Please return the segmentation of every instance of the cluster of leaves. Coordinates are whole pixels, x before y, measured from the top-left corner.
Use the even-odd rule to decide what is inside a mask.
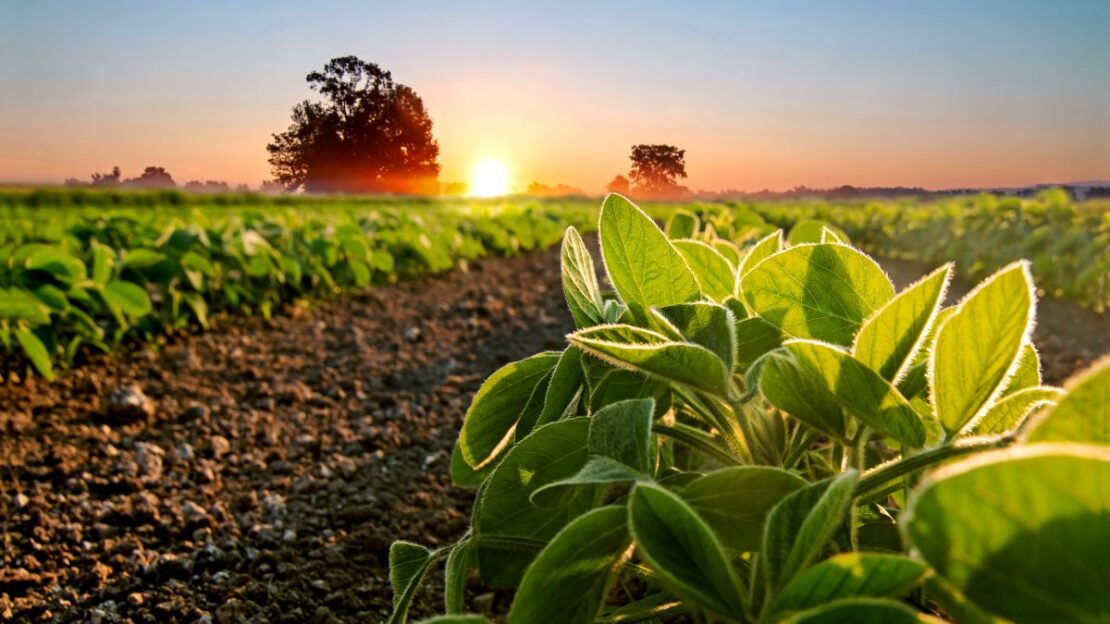
[[[207,328],[213,315],[228,313],[269,314],[276,304],[305,296],[322,296],[449,269],[461,262],[490,254],[505,255],[557,243],[565,225],[590,223],[597,211],[543,204],[504,206],[489,204],[431,206],[399,203],[347,206],[337,200],[289,207],[164,206],[154,211],[140,208],[5,208],[0,233],[0,343],[5,354],[5,377],[30,370],[51,379],[58,365],[69,367],[87,347],[109,352],[128,339],[150,340],[191,327]],[[116,197],[142,199],[144,195],[131,193]]]
[[[1064,191],[1052,188],[1028,199],[987,195],[963,196],[937,202],[923,203],[908,201],[837,205],[814,203],[758,203],[739,205],[734,223],[720,207],[707,207],[704,215],[720,227],[751,228],[754,216],[786,229],[801,221],[824,220],[844,228],[861,248],[879,257],[911,259],[933,265],[953,260],[968,279],[981,280],[1016,258],[1029,258],[1038,285],[1051,297],[1071,299],[1100,312],[1110,307],[1110,211],[1106,202],[1073,203]]]
[[[851,246],[841,232],[822,226],[815,241],[789,244],[778,229],[745,245],[724,237],[686,211],[672,215],[665,232],[628,200],[611,194],[601,209],[599,239],[611,291],[601,290],[590,254],[575,228],[568,229],[561,249],[564,292],[577,327],[562,352],[545,352],[503,367],[486,380],[467,411],[450,467],[455,484],[478,487],[470,530],[459,542],[434,551],[401,540],[389,552],[396,622],[404,621],[418,586],[434,562],[444,560],[446,614],[434,622],[476,623],[486,619],[465,613],[465,578],[474,569],[489,586],[516,588],[509,623],[658,621],[683,616],[713,622],[910,622],[934,620],[941,613],[959,621],[1104,622],[1110,607],[1104,584],[1110,571],[1107,512],[1110,498],[1110,360],[1059,388],[1041,385],[1037,352],[1029,341],[1036,300],[1027,264],[1004,266],[951,308],[943,305],[952,265],[943,266],[899,293],[874,260]]]

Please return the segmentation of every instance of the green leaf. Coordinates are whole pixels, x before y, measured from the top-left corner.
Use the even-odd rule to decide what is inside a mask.
[[[820,243],[836,243],[850,245],[850,241],[842,230],[826,225],[821,228]]]
[[[738,246],[730,241],[723,239],[715,239],[709,242],[713,248],[724,257],[729,263],[731,271],[735,278],[735,272],[740,263],[742,258],[742,254]],[[735,292],[735,283],[730,287],[730,292]]]
[[[681,490],[680,495],[714,532],[718,539],[724,547],[737,551],[757,552],[761,545],[765,519],[770,510],[785,496],[806,485],[806,481],[793,473],[777,468],[761,466],[736,466],[713,471],[695,480]]]
[[[1036,409],[1048,405],[1052,405],[1065,393],[1059,388],[1043,386],[1037,386],[1029,388],[1024,388],[1004,397],[994,404],[978,422],[973,430],[976,435],[1009,433],[1017,429],[1027,416]]]
[[[843,524],[852,502],[852,494],[859,475],[855,470],[849,470],[836,477],[808,485],[786,496],[769,513],[765,526],[761,560],[767,582],[773,591],[784,586],[821,554],[832,535]]]
[[[767,258],[779,252],[783,249],[783,236],[782,230],[775,230],[774,232],[764,237],[758,241],[751,247],[747,251],[740,264],[737,271],[738,278],[742,278],[753,268]],[[742,299],[744,298],[741,290],[738,287],[736,291],[738,297]]]
[[[617,292],[635,317],[642,322],[647,322],[649,308],[653,306],[661,307],[700,299],[700,288],[689,266],[663,233],[646,214],[621,195],[611,194],[606,197],[601,210],[599,228],[601,248],[608,275]]]
[[[1110,444],[1110,356],[1105,356],[1086,370],[1066,382],[1064,396],[1041,418],[1032,424],[1027,440],[1031,442],[1065,441],[1104,444]]]
[[[35,249],[27,258],[25,265],[27,269],[46,272],[56,279],[68,283],[72,283],[85,278],[86,274],[85,264],[79,259],[61,247],[44,246]]]
[[[793,337],[816,339],[847,346],[864,320],[891,299],[895,291],[888,277],[872,259],[853,248],[837,244],[816,244],[794,247],[770,256],[752,269],[741,279],[741,290],[751,308],[761,317]]]
[[[111,278],[112,270],[115,263],[115,251],[106,246],[98,244],[92,245],[93,265],[91,279],[100,286],[106,284]]]
[[[779,328],[757,316],[738,321],[735,326],[735,330],[737,345],[736,369],[740,371],[746,370],[765,354],[778,348],[787,338]]]
[[[53,380],[55,376],[52,366],[50,356],[43,342],[29,329],[17,326],[13,333],[15,338],[37,372],[46,380]]]
[[[825,230],[828,230],[844,241],[848,240],[847,235],[840,229],[824,221],[812,219],[804,219],[795,223],[789,233],[787,240],[791,246],[806,244],[824,243],[823,236]]]
[[[655,417],[660,416],[671,407],[670,392],[667,385],[655,379],[629,370],[610,368],[591,391],[590,402],[590,408],[595,411],[619,401],[638,398],[652,398],[655,402]],[[597,362],[602,366],[608,366]]]
[[[455,545],[448,554],[444,567],[444,607],[447,614],[461,614],[465,608],[465,592],[468,573],[477,566],[474,554],[474,549],[468,539]]]
[[[674,210],[671,214],[665,226],[665,232],[668,237],[672,239],[685,239],[694,238],[698,232],[699,228],[699,219],[697,215],[687,210],[679,208]]]
[[[141,318],[151,313],[153,308],[149,295],[142,287],[131,282],[120,280],[115,280],[110,282],[101,290],[101,294],[109,305],[120,311],[123,315],[131,319]]]
[[[734,319],[727,308],[722,305],[710,302],[696,302],[651,309],[651,313],[660,326],[675,339],[697,343],[710,350],[721,359],[730,371],[733,367],[736,349]]]
[[[655,406],[655,401],[649,398],[622,401],[611,404],[593,413],[590,422],[588,438],[588,449],[590,454],[608,457],[624,464],[648,476],[654,472],[655,456],[655,448],[651,430]]]
[[[140,269],[152,266],[164,260],[165,256],[161,253],[150,249],[140,248],[126,250],[123,257],[122,266],[128,268]]]
[[[396,541],[391,545],[389,553],[390,583],[393,590],[393,612],[389,621],[391,624],[405,622],[415,592],[427,570],[432,559],[432,553],[427,548],[414,543],[403,541]]]
[[[504,366],[486,380],[476,394],[468,410],[460,432],[458,443],[464,460],[472,467],[479,468],[498,454],[512,432],[513,427],[519,418],[521,408],[529,399],[537,383],[559,362],[559,354],[545,352]]]
[[[780,621],[780,624],[917,624],[923,622],[935,622],[939,624],[941,620],[922,615],[902,603],[890,600],[870,598],[852,598],[835,601],[813,609],[792,615]]]
[[[456,442],[452,451],[450,470],[452,484],[459,487],[478,487],[498,464],[497,458],[485,464],[479,469],[472,468],[463,458],[460,446]]]
[[[738,577],[728,558],[711,530],[687,503],[677,496],[656,485],[640,483],[632,491],[628,510],[629,526],[639,553],[652,567],[662,582],[674,592],[701,607],[722,616],[738,616],[745,611],[745,600]]]
[[[949,437],[954,437],[959,431],[985,413],[1001,393],[1005,381],[1016,367],[1021,346],[1032,329],[1034,299],[1032,282],[1027,263],[1019,262],[1002,269],[973,289],[939,328],[928,366],[930,402],[934,413]]]
[[[1042,382],[1039,355],[1033,343],[1027,340],[1022,346],[1018,359],[1017,367],[1006,384],[1005,388],[1000,396],[1004,397],[1023,389],[1039,386]]]
[[[582,352],[579,348],[572,346],[564,350],[555,367],[545,395],[543,407],[535,426],[539,426],[562,418],[568,409],[573,410],[577,405],[581,395],[585,380],[582,364]]]
[[[571,418],[540,427],[511,448],[489,477],[479,495],[474,512],[473,534],[479,538],[478,555],[480,574],[486,583],[495,587],[511,587],[516,585],[535,553],[491,545],[485,538],[523,538],[544,543],[556,534],[567,522],[590,508],[594,499],[589,487],[556,509],[547,509],[536,506],[530,500],[532,493],[541,486],[573,476],[586,462],[589,418]]]
[[[43,283],[33,287],[33,295],[42,303],[55,312],[65,312],[69,307],[69,303],[68,299],[63,291],[52,284]]]
[[[550,508],[563,505],[586,486],[603,486],[620,483],[630,483],[650,478],[644,474],[614,459],[604,456],[591,456],[577,473],[570,477],[544,485],[533,492],[530,498],[531,502],[540,507]]]
[[[490,620],[481,615],[463,614],[457,614],[453,615],[442,615],[422,620],[416,624],[490,624]]]
[[[1110,575],[1110,542],[1110,447],[1069,444],[1039,444],[985,453],[934,472],[910,499],[900,523],[911,543],[936,572],[975,603],[999,616],[1019,622],[1105,622],[1110,609],[1105,589]]]
[[[722,254],[706,243],[694,240],[675,240],[671,242],[685,260],[694,274],[701,288],[701,292],[707,297],[715,301],[722,301],[733,294],[735,289],[735,277],[732,266]]]
[[[723,397],[728,395],[728,370],[724,362],[711,351],[698,344],[673,341],[659,333],[628,325],[609,325],[580,330],[567,336],[568,340],[588,353],[611,365],[636,371],[668,382],[687,386]]]
[[[907,288],[865,320],[853,343],[853,355],[866,365],[878,372],[886,380],[896,384],[913,362],[927,335],[944,299],[953,266],[949,262]]]
[[[604,306],[592,258],[578,231],[572,226],[567,228],[561,248],[561,271],[563,287],[568,306],[578,328],[582,328],[605,323]]]
[[[776,350],[757,361],[748,371],[748,383],[751,388],[758,386],[760,392],[768,402],[817,430],[842,441],[846,440],[846,424],[843,411],[835,395],[829,391],[825,378],[819,370],[815,370],[804,360],[799,362],[788,350]]]
[[[535,427],[543,410],[550,383],[556,367],[552,367],[540,380],[535,386],[531,394],[521,410],[514,434],[515,441],[518,442],[529,434]]]
[[[842,419],[836,412],[841,409],[847,411],[869,426],[912,447],[921,447],[925,440],[925,429],[918,414],[904,397],[876,372],[838,347],[814,341],[792,340],[767,358],[760,382],[760,390],[772,404],[804,421],[830,433],[837,433]]]
[[[541,624],[593,623],[600,611],[618,567],[631,553],[626,508],[611,506],[593,510],[577,518],[561,530],[538,555],[529,567],[514,598],[508,618],[509,623]]]
[[[42,325],[50,323],[49,308],[29,292],[20,288],[0,289],[0,319],[26,320],[33,325]]]
[[[920,581],[927,571],[923,564],[903,556],[895,555],[864,553],[843,553],[820,562],[801,573],[783,589],[765,613],[772,614],[815,608],[836,600],[848,598],[896,598],[901,596]]]

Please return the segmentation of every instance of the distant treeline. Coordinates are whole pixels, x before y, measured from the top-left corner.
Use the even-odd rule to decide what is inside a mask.
[[[732,189],[718,192],[714,191],[698,191],[691,194],[690,199],[709,200],[790,200],[814,198],[842,200],[888,199],[914,197],[925,199],[980,194],[986,192],[998,195],[1022,197],[1031,197],[1048,188],[1058,188],[1064,190],[1072,200],[1079,200],[1110,197],[1110,186],[1072,185],[1037,185],[1019,188],[963,188],[936,190],[931,190],[920,187],[859,187],[848,185],[843,185],[838,187],[821,189],[799,186],[787,191],[776,191],[766,190],[751,192]]]

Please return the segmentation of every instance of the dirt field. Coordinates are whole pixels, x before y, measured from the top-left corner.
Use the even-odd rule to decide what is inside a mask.
[[[55,383],[0,389],[3,568],[0,572],[0,620],[82,622],[377,622],[389,615],[387,552],[392,539],[410,539],[431,546],[446,544],[464,531],[472,493],[451,487],[447,472],[450,451],[469,400],[485,376],[504,363],[544,349],[560,348],[571,325],[560,290],[557,249],[513,259],[491,259],[471,266],[471,270],[323,303],[308,311],[288,310],[271,321],[237,318],[206,334],[184,338],[156,353],[136,352],[84,366]],[[1057,382],[1110,348],[1110,320],[1065,303],[1045,302],[1037,334],[1048,381]],[[477,611],[503,610],[505,595],[486,594],[475,584],[470,606]],[[438,610],[437,573],[417,601],[414,617]],[[889,267],[900,286],[917,277],[924,267],[894,262]],[[127,388],[137,388],[148,397],[127,396]]]

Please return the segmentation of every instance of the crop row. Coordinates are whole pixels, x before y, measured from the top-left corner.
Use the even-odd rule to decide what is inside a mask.
[[[215,315],[234,312],[268,315],[280,303],[306,296],[325,296],[441,271],[486,255],[509,255],[556,243],[564,226],[589,224],[596,211],[583,204],[439,204],[373,201],[273,202],[261,206],[161,205],[146,207],[141,201],[160,194],[84,193],[78,207],[42,206],[24,197],[0,211],[0,344],[5,355],[5,378],[32,370],[50,379],[58,366],[68,367],[89,348],[109,352],[128,339],[149,341],[194,326],[207,327]],[[124,207],[103,208],[114,201]]]
[[[489,586],[516,590],[507,618],[509,624],[682,621],[745,624],[871,622],[1104,622],[1110,610],[1110,531],[1110,357],[1058,388],[1042,384],[1037,350],[1029,343],[1037,298],[1027,262],[1012,262],[989,276],[955,305],[945,306],[945,293],[955,270],[949,263],[898,292],[880,267],[834,227],[795,228],[793,243],[778,228],[757,239],[738,240],[682,211],[673,214],[664,231],[626,199],[611,194],[600,211],[599,240],[611,291],[596,279],[594,261],[575,228],[567,229],[561,253],[565,298],[576,325],[563,350],[543,352],[502,367],[483,383],[466,413],[450,465],[455,485],[476,487],[470,530],[455,543],[433,550],[404,540],[389,551],[395,623],[404,622],[418,587],[433,565],[443,564],[445,614],[426,624],[481,624],[488,619],[467,613],[466,582],[474,571]]]
[[[909,200],[845,204],[828,204],[815,202],[750,203],[732,204],[727,212],[716,206],[695,206],[712,222],[742,237],[746,231],[751,237],[766,229],[761,222],[789,230],[796,224],[810,220],[829,221],[844,230],[858,246],[877,257],[917,260],[933,267],[952,260],[968,279],[980,280],[1019,257],[1029,259],[1037,282],[1047,296],[1070,299],[1100,312],[1110,307],[1110,203],[1103,201],[1073,203],[1063,191],[1054,188],[1027,199],[989,195],[964,196],[923,203]]]

